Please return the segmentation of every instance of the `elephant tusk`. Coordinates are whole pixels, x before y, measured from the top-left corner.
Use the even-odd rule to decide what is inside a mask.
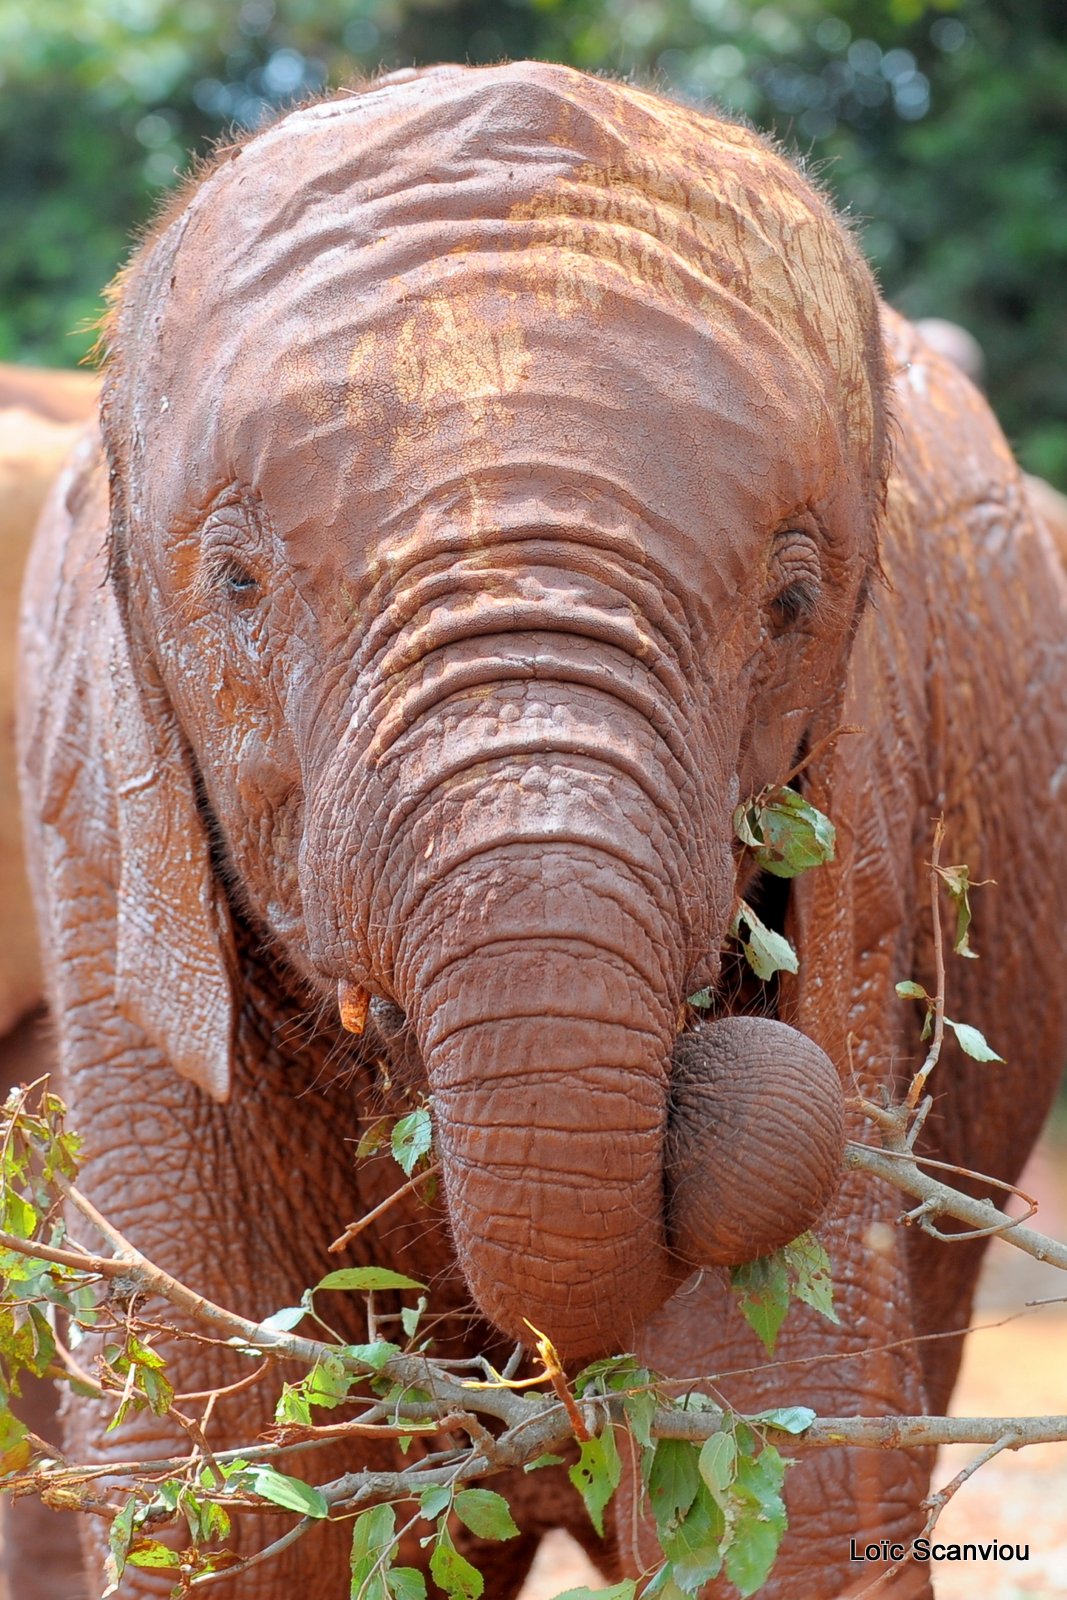
[[[342,1027],[352,1034],[361,1035],[365,1028],[369,1009],[370,995],[366,990],[345,980],[338,982],[338,1006]]]

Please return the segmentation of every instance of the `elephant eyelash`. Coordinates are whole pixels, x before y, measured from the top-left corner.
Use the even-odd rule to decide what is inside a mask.
[[[219,561],[206,564],[197,575],[194,586],[194,594],[200,601],[206,601],[220,594],[233,604],[246,604],[257,597],[261,591],[260,581],[244,564],[234,557],[228,557]]]
[[[818,609],[820,596],[818,586],[809,580],[798,580],[788,585],[777,594],[771,604],[772,623],[776,634],[787,632],[798,624],[814,617]]]
[[[196,606],[210,606],[222,600],[243,611],[261,596],[262,584],[250,568],[233,555],[218,554],[218,557],[204,557],[190,586],[190,597]]]
[[[258,580],[244,566],[237,562],[228,563],[226,570],[220,580],[220,585],[227,594],[237,597],[246,597],[259,590]]]

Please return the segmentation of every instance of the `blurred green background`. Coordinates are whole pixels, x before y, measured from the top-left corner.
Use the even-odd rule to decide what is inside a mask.
[[[230,128],[254,126],[275,107],[379,68],[448,59],[482,62],[531,55],[637,77],[685,98],[741,112],[806,156],[854,218],[888,297],[911,316],[944,316],[968,326],[985,348],[989,394],[1025,466],[1067,488],[1067,0],[571,0],[31,0],[0,0],[0,359],[71,365],[88,352],[104,286],[160,195],[195,153]]]

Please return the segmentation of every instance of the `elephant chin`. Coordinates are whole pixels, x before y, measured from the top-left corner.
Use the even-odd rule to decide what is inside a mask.
[[[826,1210],[840,1182],[844,1141],[844,1100],[838,1074],[828,1057],[813,1041],[791,1027],[772,1019],[744,1016],[719,1019],[680,1036],[674,1050],[665,1162],[669,1242],[677,1255],[694,1267],[738,1265],[775,1250],[811,1227]]]

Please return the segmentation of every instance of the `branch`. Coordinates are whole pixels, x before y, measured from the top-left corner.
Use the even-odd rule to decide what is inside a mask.
[[[940,882],[939,875],[940,853],[945,834],[945,824],[943,813],[935,822],[930,864],[932,928],[936,983],[933,1005],[934,1026],[930,1047],[922,1067],[915,1074],[909,1087],[905,1103],[908,1110],[914,1111],[927,1080],[939,1058],[943,1040],[945,1015],[944,1011],[946,979],[943,940],[940,915]]]
[[[328,1251],[335,1254],[344,1248],[368,1226],[388,1210],[402,1196],[415,1189],[426,1180],[440,1172],[440,1164],[435,1162],[417,1173],[389,1195],[370,1211],[360,1218],[347,1225],[343,1233],[328,1246]]]
[[[917,1539],[929,1539],[946,1505],[972,1475],[1005,1449],[1016,1449],[1020,1441],[1014,1430],[992,1443],[956,1474],[954,1478],[940,1490],[926,1497],[922,1504],[929,1514]],[[901,1560],[895,1562],[881,1573],[855,1597],[860,1600],[874,1593],[890,1581],[903,1569],[905,1562]]]
[[[918,1159],[911,1151],[891,1148],[879,1151],[850,1141],[845,1147],[844,1164],[848,1170],[862,1171],[882,1179],[921,1201],[927,1215],[948,1215],[983,1234],[996,1233],[1036,1260],[1067,1270],[1067,1246],[1025,1225],[997,1208],[990,1200],[976,1200],[933,1178],[921,1170]],[[900,1220],[905,1226],[920,1219],[913,1214],[905,1214]],[[943,1235],[947,1242],[952,1242],[952,1235]]]

